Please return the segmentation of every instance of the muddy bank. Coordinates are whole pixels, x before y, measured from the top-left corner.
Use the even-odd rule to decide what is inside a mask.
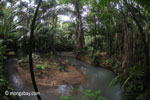
[[[70,64],[64,61],[60,62],[57,61],[57,64],[54,60],[56,59],[51,59],[49,58],[50,59],[46,61],[44,60],[48,58],[39,58],[39,59],[34,60],[34,66],[35,78],[38,85],[45,86],[50,86],[67,85],[78,85],[82,83],[85,79],[85,75],[79,70],[74,66],[73,66]],[[29,66],[22,67],[20,63],[17,63],[16,66],[15,65],[17,71],[22,79],[27,82],[30,83],[32,82],[30,76]],[[45,68],[43,69],[38,69],[37,70],[36,65],[39,65],[40,62],[41,66],[45,66]]]

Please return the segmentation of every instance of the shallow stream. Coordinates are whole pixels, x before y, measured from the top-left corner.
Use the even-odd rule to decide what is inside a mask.
[[[59,100],[59,97],[62,96],[72,96],[76,98],[78,100],[82,97],[81,92],[77,91],[73,92],[70,92],[72,88],[80,88],[80,90],[90,89],[93,91],[100,90],[101,92],[101,96],[107,99],[108,100],[121,100],[122,98],[122,94],[123,94],[119,84],[113,86],[109,86],[109,84],[114,77],[115,77],[113,73],[113,72],[110,71],[102,68],[96,67],[93,66],[70,57],[57,57],[58,60],[64,59],[73,65],[77,66],[77,68],[83,72],[86,76],[87,77],[85,82],[84,82],[78,86],[66,85],[62,85],[55,87],[38,87],[41,94],[42,100]],[[18,59],[14,58],[6,61],[4,67],[4,73],[7,79],[11,85],[14,89],[14,91],[21,92],[25,91],[28,92],[33,91],[33,89],[32,84],[29,84],[23,81],[20,77],[17,71],[14,67],[17,62],[17,60]],[[36,96],[19,96],[18,95],[17,100],[37,100]],[[23,72],[22,74],[24,74]]]

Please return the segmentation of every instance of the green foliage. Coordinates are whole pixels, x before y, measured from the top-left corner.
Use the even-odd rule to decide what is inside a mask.
[[[36,64],[36,69],[41,70],[43,70],[47,67],[41,64]]]
[[[50,66],[57,69],[60,71],[63,69],[61,68],[63,67],[59,66],[59,63],[54,61],[53,64],[53,66]]]
[[[22,68],[23,67],[27,67],[29,63],[28,59],[28,55],[27,57],[23,57],[18,61]]]
[[[114,66],[113,65],[114,68],[118,73],[122,71],[121,66],[122,63],[121,62],[117,60]]]
[[[150,27],[149,18],[150,18],[149,9],[150,2],[147,0],[99,0],[44,0],[39,12],[36,22],[35,34],[34,35],[33,51],[43,53],[54,53],[55,50],[60,51],[71,51],[75,49],[74,42],[74,33],[76,32],[77,26],[76,20],[69,21],[65,22],[59,20],[58,15],[68,15],[72,17],[73,20],[76,17],[77,13],[73,7],[76,3],[79,7],[79,10],[81,14],[81,22],[83,26],[85,41],[85,46],[87,51],[90,52],[89,55],[90,57],[94,46],[97,51],[94,56],[98,55],[100,50],[107,52],[112,52],[112,54],[124,54],[124,39],[125,35],[122,33],[128,33],[128,43],[129,64],[130,62],[130,56],[134,58],[133,64],[130,66],[126,66],[126,69],[121,68],[122,63],[121,61],[122,59],[114,61],[115,60],[107,59],[104,62],[107,64],[114,65],[113,68],[117,75],[112,81],[109,85],[114,85],[115,83],[120,82],[125,91],[127,96],[130,97],[129,100],[137,99],[138,100],[142,99],[146,96],[145,93],[142,93],[145,82],[146,70],[149,69],[145,66],[144,51],[142,41],[140,33],[136,24],[132,19],[132,15],[130,11],[125,3],[125,1],[133,8],[134,16],[139,22],[144,31],[145,37],[147,44],[149,44],[149,25]],[[10,55],[13,51],[16,55],[20,49],[27,54],[29,50],[29,46],[30,26],[34,10],[33,5],[29,5],[26,1],[24,2],[21,0],[14,1],[14,0],[4,0],[0,2],[0,85],[5,85],[5,80],[2,74],[2,69],[3,61],[7,58],[3,55]],[[88,96],[92,97],[97,95],[89,90],[83,92],[83,100],[89,100]],[[44,63],[40,61],[35,67],[40,70],[45,69],[48,65],[47,61],[43,61]],[[27,66],[28,62],[28,58],[24,58],[19,61],[23,67]],[[51,66],[60,69],[58,70],[63,70],[56,61]],[[40,57],[39,55],[33,54],[34,61],[35,59],[37,62]],[[85,50],[76,50],[76,53],[80,55]],[[95,57],[91,57],[93,62],[100,60]],[[12,2],[10,7],[6,6],[8,1]],[[74,99],[70,97],[62,97],[65,99]],[[71,5],[73,9],[68,9],[67,6],[69,6]],[[131,53],[134,55],[130,55],[130,50],[134,50]],[[123,24],[127,24],[126,29]],[[35,5],[38,0],[35,0]],[[123,16],[125,17],[124,22],[123,20]],[[60,5],[60,10],[59,8],[57,5]],[[23,9],[27,7],[27,10]],[[96,41],[94,40],[96,36]],[[115,62],[115,64],[112,63]]]
[[[41,56],[35,53],[33,53],[32,56],[34,60],[38,60],[40,57]]]
[[[109,86],[112,86],[118,83],[119,81],[119,79],[120,75],[118,75],[110,82]]]
[[[5,59],[6,61],[6,56],[3,55],[7,55],[6,54],[7,49],[6,48],[7,46],[3,44],[8,40],[9,42],[9,39],[12,35],[7,34],[11,31],[9,30],[11,23],[9,23],[9,22],[11,18],[10,19],[11,15],[10,17],[11,13],[10,14],[11,10],[12,9],[5,9],[4,5],[0,1],[0,7],[1,5],[0,10],[0,15],[1,15],[5,16],[3,17],[0,16],[0,98],[4,100],[8,100],[8,98],[4,95],[3,95],[6,90],[10,90],[10,86],[9,86],[7,81],[6,80],[3,75],[3,63]]]
[[[97,50],[95,54],[95,55],[99,55],[100,54],[100,50]]]
[[[4,81],[2,73],[2,69],[3,63],[6,58],[4,55],[6,52],[6,46],[4,46],[3,47],[2,42],[0,42],[0,73],[1,79],[0,77],[1,81],[1,82],[5,82]]]
[[[74,100],[76,99],[72,97],[62,96],[61,95],[60,100]]]
[[[9,100],[10,97],[4,96],[6,95],[3,95],[6,90],[9,91],[13,91],[13,89],[12,89],[3,75],[3,63],[5,59],[6,61],[6,56],[4,56],[6,53],[6,46],[4,46],[2,45],[2,41],[0,41],[0,96],[2,100]],[[11,97],[13,99],[16,97],[12,96]]]
[[[110,64],[112,61],[113,60],[107,59],[105,61],[106,64]]]
[[[89,36],[85,36],[85,47],[88,47],[88,50],[90,46],[92,46],[94,39],[94,37]]]
[[[150,6],[149,8],[150,2],[149,0],[141,0],[143,1],[139,0],[133,0],[140,4],[149,12],[150,12]]]
[[[134,99],[139,100],[145,100],[146,98],[145,99],[145,94],[141,94]]]
[[[133,99],[133,97],[136,97],[136,100],[145,100],[146,94],[150,92],[142,92],[144,88],[144,84],[143,86],[144,83],[143,78],[145,78],[144,73],[144,66],[146,66],[141,63],[143,62],[140,62],[138,63],[134,66],[130,66],[127,73],[123,76],[122,77],[121,81],[122,87],[123,89],[124,87],[125,93],[125,94],[128,98]],[[127,100],[127,98],[124,99]],[[141,92],[140,94],[138,93]],[[134,91],[136,92],[133,92]],[[133,96],[130,96],[131,95]]]
[[[6,46],[2,46],[2,43],[0,43],[0,63],[4,63],[3,62],[6,58],[4,55],[6,51]]]
[[[94,92],[88,89],[80,92],[84,95],[83,96],[81,100],[90,100],[92,97],[92,100],[108,100],[102,97],[100,97],[100,90],[98,90]],[[62,96],[61,95],[60,100],[76,100],[74,97]]]
[[[37,51],[41,53],[45,52],[46,53],[52,51],[54,44],[54,36],[52,32],[54,30],[51,31],[49,27],[48,27],[42,26],[44,27],[40,27],[36,34],[34,35],[35,41],[34,39],[35,45],[36,52]]]
[[[96,62],[96,57],[92,57],[91,60],[92,62]]]
[[[88,51],[91,52],[93,51],[93,47],[88,47]]]

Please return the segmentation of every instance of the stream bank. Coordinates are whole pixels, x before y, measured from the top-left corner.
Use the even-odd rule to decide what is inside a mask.
[[[78,85],[82,83],[86,79],[84,74],[78,69],[74,66],[64,60],[58,60],[53,57],[49,55],[43,56],[41,56],[37,54],[33,54],[33,61],[35,77],[37,84],[37,85],[46,86],[50,86],[67,85],[65,84],[72,85]],[[15,68],[19,74],[22,79],[31,84],[32,82],[30,78],[30,72],[28,63],[28,57],[23,57],[15,66]],[[21,74],[24,73],[26,74]]]
[[[84,81],[77,85],[67,84],[60,85],[54,86],[42,86],[38,85],[40,93],[41,92],[42,100],[58,100],[60,96],[72,96],[78,99],[79,100],[82,96],[80,92],[75,92],[71,93],[70,90],[73,88],[79,88],[83,90],[88,89],[92,90],[93,91],[100,90],[101,92],[101,96],[102,96],[108,100],[121,100],[122,98],[122,91],[119,84],[117,84],[113,86],[109,86],[109,84],[115,76],[114,75],[111,71],[101,68],[95,67],[93,66],[78,60],[72,57],[68,57],[58,56],[54,59],[60,60],[64,60],[69,63],[76,68],[82,72],[86,77],[86,81]],[[17,59],[9,59],[5,64],[4,71],[5,69],[5,75],[7,79],[11,85],[14,89],[14,91],[33,91],[33,88],[31,83],[29,83],[22,79],[22,78],[18,72],[14,68],[18,61]],[[24,100],[31,99],[36,100],[36,96],[29,97],[27,96],[22,96],[17,98],[19,99],[17,100]]]

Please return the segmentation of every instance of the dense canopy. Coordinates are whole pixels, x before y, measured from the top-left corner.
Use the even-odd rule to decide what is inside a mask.
[[[48,63],[44,60],[46,55],[46,59],[51,59],[51,63],[55,59],[51,56],[56,56],[60,52],[70,52],[77,59],[95,66],[104,68],[110,70],[114,72],[116,76],[110,83],[112,85],[119,83],[124,92],[123,100],[149,100],[150,94],[150,35],[150,0],[32,0],[1,0],[0,3],[0,100],[11,100],[16,98],[14,97],[4,95],[5,90],[9,90],[10,86],[7,79],[4,77],[3,70],[3,66],[6,61],[11,58],[15,57],[21,60],[29,55],[29,59],[26,63],[30,63],[30,71],[33,84],[35,91],[39,91],[36,85],[36,75],[34,75],[34,68],[37,74],[39,70],[44,70],[47,65],[39,65],[38,60],[35,60],[34,54],[40,55],[39,60]],[[65,71],[63,66],[62,68],[57,66],[59,71]],[[65,65],[64,62],[60,62],[59,66]],[[93,100],[104,100],[99,98]],[[40,100],[40,96],[38,94],[38,99]],[[48,54],[50,58],[47,58]],[[66,66],[70,66],[68,63]],[[72,68],[71,66],[66,68]],[[88,100],[87,98],[82,100]],[[62,99],[65,100],[70,100],[68,99]],[[38,66],[37,68],[34,66]]]

